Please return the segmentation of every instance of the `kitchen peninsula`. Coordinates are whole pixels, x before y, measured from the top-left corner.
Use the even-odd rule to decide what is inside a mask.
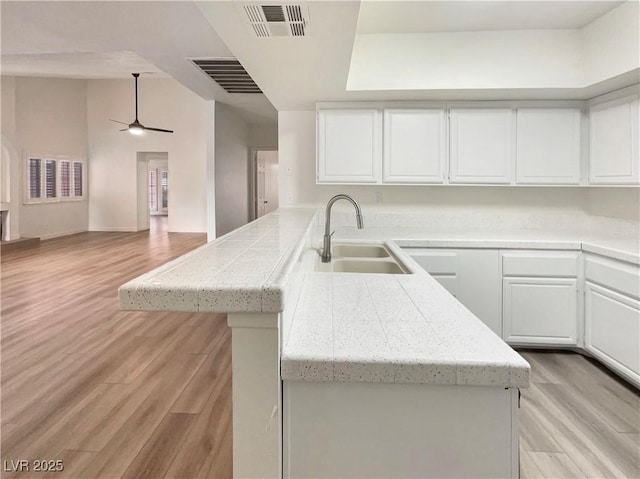
[[[607,253],[611,258],[638,264],[637,243],[623,235],[599,239],[588,231],[547,232],[538,230],[450,233],[419,225],[409,217],[406,228],[365,215],[365,230],[357,231],[349,221],[338,221],[334,242],[368,242],[384,246],[408,274],[378,274],[316,271],[323,223],[320,215],[311,208],[283,208],[120,287],[122,309],[227,312],[233,339],[234,473],[235,477],[368,477],[372,475],[391,477],[518,477],[518,389],[528,386],[529,365],[501,339],[418,265],[401,247],[477,247]]]

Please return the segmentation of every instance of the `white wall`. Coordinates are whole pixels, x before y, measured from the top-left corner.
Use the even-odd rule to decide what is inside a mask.
[[[9,236],[4,232],[5,238],[16,239],[20,237],[19,226],[19,217],[21,200],[22,184],[21,161],[17,146],[15,123],[16,119],[15,114],[15,103],[16,99],[15,88],[16,78],[3,76],[0,80],[1,99],[0,102],[1,114],[0,121],[2,152],[3,156],[9,156],[9,178],[3,178],[3,183],[7,189],[6,183],[9,182],[9,198],[4,198],[9,200],[9,211],[8,224]]]
[[[31,237],[48,238],[88,230],[88,201],[74,201],[23,205],[24,169],[24,157],[30,154],[87,158],[87,124],[86,120],[87,94],[86,82],[82,80],[16,77],[2,77],[2,124],[3,140],[11,145],[16,157],[11,166],[11,223],[12,237]]]
[[[315,111],[279,112],[280,205],[306,204],[323,205],[332,195],[343,192],[351,194],[364,205],[374,205],[378,208],[392,211],[394,205],[415,206],[439,218],[440,224],[449,216],[452,223],[458,216],[493,218],[497,222],[516,222],[521,226],[527,217],[532,228],[552,221],[561,226],[572,226],[561,222],[575,222],[576,226],[589,215],[608,216],[638,221],[638,189],[628,188],[512,187],[438,186],[411,185],[403,186],[371,185],[356,186],[342,185],[316,185],[315,180]],[[382,205],[376,205],[376,193],[382,193]]]
[[[588,212],[593,215],[618,218],[636,222],[640,221],[640,188],[629,187],[631,188],[589,188],[588,199]]]
[[[583,86],[581,41],[580,30],[520,30],[516,31],[501,31],[389,34],[359,34],[355,37],[347,86],[348,90],[494,89],[499,88],[570,88]]]
[[[175,130],[173,134],[146,131],[144,137],[118,131],[122,126],[108,119],[130,122],[134,120],[134,80],[89,80],[88,85],[88,119],[89,151],[91,159],[89,188],[90,196],[89,229],[93,230],[112,231],[134,231],[138,230],[136,172],[137,152],[161,151],[168,153],[170,177],[169,213],[168,227],[171,232],[205,232],[207,223],[206,171],[207,145],[214,133],[207,128],[212,110],[209,103],[171,79],[155,79],[143,76],[139,79],[139,119],[144,125]]]
[[[454,32],[356,34],[347,84],[347,90],[413,90],[565,88],[583,88],[640,68],[640,2],[634,0],[624,3],[581,29],[555,30],[522,30]]]
[[[233,108],[218,102],[215,107],[215,189],[216,217],[216,236],[221,236],[249,222],[249,127]]]
[[[585,27],[581,30],[584,65],[585,84],[592,84],[608,79],[640,67],[640,4],[637,0],[627,2],[604,15]]]

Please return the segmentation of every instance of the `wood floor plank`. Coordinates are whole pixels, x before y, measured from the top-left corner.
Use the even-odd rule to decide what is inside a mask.
[[[640,458],[638,454],[640,445],[631,438],[618,433],[595,411],[589,405],[582,395],[577,393],[566,385],[540,384],[539,387],[564,414],[567,421],[569,421],[579,429],[584,437],[589,439],[600,454],[615,463],[617,469],[621,470],[625,477],[640,477]]]
[[[520,435],[520,443],[523,449],[529,452],[564,452],[560,445],[556,441],[551,433],[543,426],[534,413],[535,409],[530,407],[530,403],[535,400],[535,395],[525,395],[521,400],[520,422],[527,426],[521,428]]]
[[[590,478],[627,477],[639,477],[638,465],[640,448],[637,433],[619,432],[628,430],[633,431],[640,420],[640,408],[636,406],[640,397],[638,391],[580,354],[569,352],[524,351],[523,355],[531,364],[533,377],[537,377],[530,388],[522,390],[521,410],[521,447],[532,457],[542,458],[551,456],[533,455],[532,452],[565,453],[583,475]],[[560,451],[532,451],[532,449],[544,449],[548,446],[545,441],[550,438],[559,446]],[[542,468],[545,478],[554,469],[550,467],[563,457],[559,456]],[[533,445],[538,438],[543,444]]]
[[[217,353],[210,353],[196,374],[173,405],[171,411],[175,413],[200,413],[209,399],[217,384],[231,368],[231,357],[230,350],[225,348],[218,348]],[[227,329],[226,334],[220,334],[220,341],[230,342],[230,333]]]
[[[230,356],[229,333],[224,316],[214,314],[125,312],[118,309],[117,288],[125,282],[206,242],[203,234],[85,233],[41,242],[38,248],[2,253],[1,282],[2,414],[2,459],[15,460],[28,455],[65,460],[65,470],[55,476],[88,479],[121,477],[143,450],[156,450],[146,442],[165,440],[153,432],[171,416],[168,410],[206,360],[217,355]],[[216,449],[199,467],[205,474],[218,459],[215,454],[231,454],[230,444]],[[220,420],[222,431],[211,433],[230,442],[226,420]],[[188,415],[194,424],[201,422],[201,414]],[[29,473],[4,475],[26,479]],[[230,389],[220,389],[230,402]]]
[[[178,451],[184,438],[196,419],[194,414],[174,413],[169,413],[164,418],[145,445],[123,475],[123,479],[158,479],[164,476]]]
[[[84,477],[121,477],[146,443],[152,436],[153,432],[163,420],[177,396],[195,373],[204,360],[204,355],[183,354],[174,358],[169,371],[165,371],[166,379],[164,385],[156,394],[150,395],[143,402],[133,413],[128,420],[96,456],[95,458],[83,472]]]
[[[218,381],[197,421],[189,432],[165,477],[169,479],[215,479],[228,478],[232,476],[232,430],[231,372],[228,368]]]
[[[549,452],[529,452],[528,454],[544,477],[550,478],[583,479],[586,477],[565,453]]]
[[[92,461],[96,454],[95,452],[83,451],[64,450],[60,455],[55,457],[60,459],[64,465],[63,471],[57,472],[53,471],[45,474],[41,474],[37,477],[41,479],[77,479],[81,478],[81,471]]]
[[[546,477],[538,467],[536,463],[529,454],[528,452],[521,447],[520,452],[520,479],[545,479]]]

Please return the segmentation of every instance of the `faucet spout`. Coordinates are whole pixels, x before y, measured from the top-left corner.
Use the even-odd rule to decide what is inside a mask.
[[[349,201],[354,206],[356,213],[356,223],[359,230],[364,228],[362,215],[360,207],[356,200],[350,196],[345,194],[338,194],[331,198],[327,204],[325,214],[325,232],[323,240],[322,262],[327,263],[331,261],[331,237],[334,232],[331,232],[330,219],[331,221],[331,210],[334,203],[339,200],[343,199]]]

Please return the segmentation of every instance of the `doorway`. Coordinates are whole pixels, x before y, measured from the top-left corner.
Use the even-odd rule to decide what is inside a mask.
[[[169,183],[168,160],[150,160],[148,167],[148,181],[149,213],[153,216],[161,215],[168,216],[168,187]]]
[[[279,205],[278,171],[279,167],[277,150],[254,150],[253,155],[253,169],[254,173],[253,192],[253,199],[252,203],[254,212],[253,219],[259,218],[278,209]]]
[[[168,152],[137,152],[138,163],[137,200],[137,231],[148,230],[155,232],[166,232],[168,228],[168,219],[170,199],[169,188]]]

